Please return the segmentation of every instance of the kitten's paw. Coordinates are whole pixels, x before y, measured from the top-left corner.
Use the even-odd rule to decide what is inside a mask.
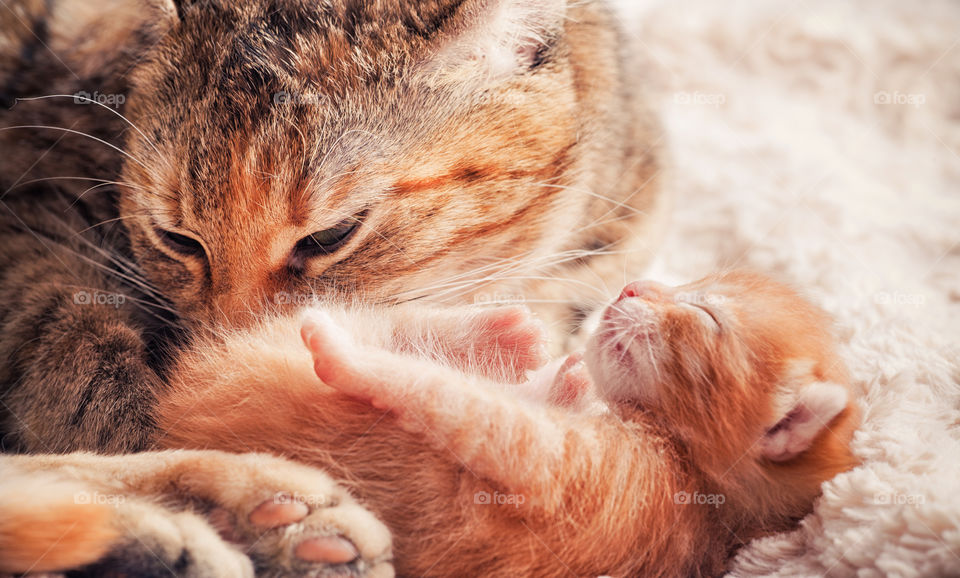
[[[549,361],[547,346],[547,334],[544,326],[527,307],[496,307],[476,314],[469,321],[470,334],[463,353],[481,374],[494,380],[516,383],[520,383],[526,380],[528,372],[542,367]]]
[[[337,324],[330,315],[320,309],[310,313],[305,319],[301,329],[301,337],[313,356],[315,373],[325,384],[347,395],[365,400],[378,407],[383,406],[375,397],[378,382],[363,365],[364,361],[369,362],[375,351],[365,350],[353,342],[346,330]]]
[[[593,385],[588,371],[583,361],[583,356],[580,352],[569,355],[559,369],[549,392],[548,401],[554,405],[570,408],[577,407],[584,399]]]
[[[190,478],[211,474],[205,467],[186,473],[179,483],[195,488],[198,494],[215,493],[216,506],[210,516],[211,523],[225,539],[237,545],[253,562],[259,576],[277,577],[296,576],[393,576],[391,539],[388,529],[371,513],[356,502],[350,494],[320,470],[262,454],[223,455],[224,462],[215,474],[221,481]]]

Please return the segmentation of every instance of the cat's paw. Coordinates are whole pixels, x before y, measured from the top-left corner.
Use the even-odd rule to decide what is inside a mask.
[[[224,538],[235,545],[252,560],[258,576],[278,577],[295,576],[358,576],[388,577],[393,575],[390,532],[378,519],[322,471],[275,457],[259,454],[218,454],[221,463],[214,469],[198,467],[184,473],[177,484],[215,504],[209,516],[211,522]]]
[[[578,406],[586,397],[592,386],[591,378],[583,360],[583,354],[575,353],[567,357],[557,372],[548,396],[549,403],[562,407],[573,408]]]
[[[8,516],[0,521],[0,539],[8,525],[18,531],[0,542],[0,570],[19,572],[37,570],[78,571],[80,576],[233,578],[257,575],[273,577],[316,576],[392,576],[390,531],[323,471],[266,454],[236,454],[214,451],[171,451],[112,456],[74,454],[63,456],[26,456],[19,461],[25,465],[11,484],[7,479],[7,491],[41,492],[23,507],[0,500],[0,512]],[[7,560],[5,546],[20,554],[43,547],[45,538],[48,545],[26,559]]]
[[[528,308],[512,306],[488,309],[472,315],[468,320],[468,337],[461,347],[460,354],[469,360],[473,370],[486,377],[502,382],[521,383],[527,379],[528,372],[542,368],[548,361],[547,334],[544,326]]]
[[[107,555],[78,573],[84,576],[107,576],[147,578],[176,576],[186,578],[241,578],[254,576],[254,566],[246,554],[223,540],[201,515],[190,511],[175,511],[147,501],[118,495],[114,520],[121,532],[121,537]]]
[[[355,343],[347,331],[342,327],[325,311],[317,310],[312,312],[305,318],[301,331],[302,340],[313,356],[315,373],[324,383],[346,395],[363,400],[379,408],[385,408],[389,406],[377,396],[384,391],[386,384],[381,373],[388,370],[382,363],[384,358],[389,358],[391,354],[385,351],[362,346]]]

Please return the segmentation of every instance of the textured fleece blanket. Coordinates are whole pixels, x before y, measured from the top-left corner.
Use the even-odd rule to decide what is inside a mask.
[[[932,0],[916,3],[882,0],[771,0],[747,2],[620,0],[624,22],[649,70],[674,160],[665,183],[675,197],[673,223],[653,275],[669,282],[686,281],[722,267],[745,266],[769,272],[795,284],[836,317],[845,357],[860,392],[865,421],[853,444],[864,465],[827,483],[813,513],[795,531],[756,541],[738,553],[733,569],[734,576],[960,576],[960,206],[960,2]]]

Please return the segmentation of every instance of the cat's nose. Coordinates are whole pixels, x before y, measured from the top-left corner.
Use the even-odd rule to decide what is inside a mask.
[[[621,301],[628,298],[639,298],[644,300],[653,302],[669,300],[669,294],[668,287],[662,284],[652,281],[637,281],[628,284],[622,291],[617,301]]]

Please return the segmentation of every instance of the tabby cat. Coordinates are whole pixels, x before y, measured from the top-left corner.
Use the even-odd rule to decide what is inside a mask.
[[[165,390],[169,365],[190,341],[299,309],[314,298],[391,305],[416,300],[440,304],[527,299],[559,337],[570,335],[583,313],[609,296],[604,283],[640,266],[650,257],[661,222],[659,129],[642,96],[642,79],[612,12],[601,1],[522,0],[200,0],[12,0],[0,12],[0,202],[0,423],[4,450],[23,453],[130,452],[154,447],[156,398]]]

